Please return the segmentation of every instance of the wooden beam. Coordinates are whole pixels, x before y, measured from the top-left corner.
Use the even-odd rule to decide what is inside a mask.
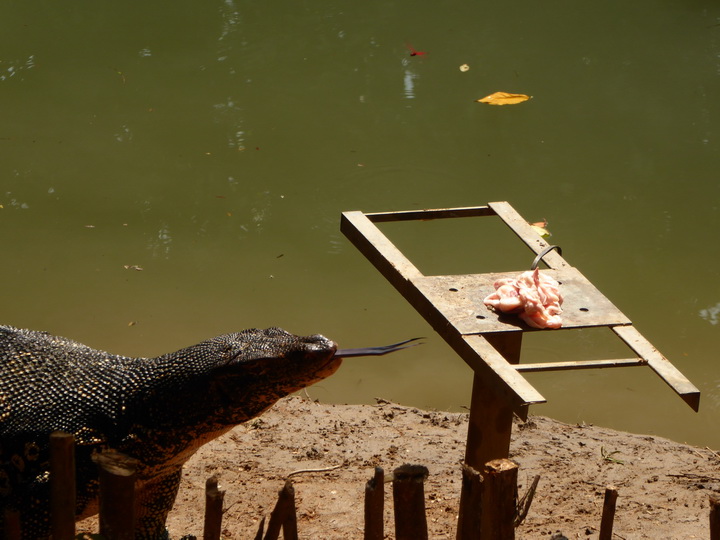
[[[398,278],[402,277],[404,282],[423,275],[362,212],[355,211],[353,212],[343,212],[341,219],[341,230],[378,270],[405,296],[402,283]]]
[[[517,404],[522,405],[545,403],[546,399],[528,382],[517,371],[515,366],[508,361],[515,363],[511,358],[505,358],[486,338],[491,336],[472,335],[462,336],[460,346],[454,348],[476,373],[484,377],[489,373],[496,376],[488,378],[489,384],[497,385],[495,381],[500,380],[504,382],[507,389],[508,397],[512,397]],[[480,467],[488,460],[474,465]],[[523,333],[511,333],[515,336],[521,336]],[[503,337],[509,338],[508,333]],[[453,346],[453,342],[448,341]]]
[[[445,208],[443,209],[429,209],[406,211],[382,212],[364,214],[374,223],[385,222],[440,219],[464,217],[478,217],[495,215],[495,212],[487,206],[477,206],[475,207]]]
[[[622,367],[645,366],[649,365],[646,360],[638,358],[632,358],[628,359],[610,359],[582,361],[550,362],[544,363],[529,363],[512,366],[519,372],[534,372],[555,371],[585,369],[607,368]]]
[[[611,329],[634,351],[642,358],[646,360],[649,366],[692,408],[697,412],[699,408],[700,391],[666,358],[645,338],[638,331],[634,326],[615,326]]]
[[[511,229],[527,246],[537,254],[549,246],[550,244],[544,240],[520,214],[507,202],[492,202],[487,204]],[[565,259],[554,250],[544,256],[543,260],[550,268],[557,269],[567,266],[569,266]]]

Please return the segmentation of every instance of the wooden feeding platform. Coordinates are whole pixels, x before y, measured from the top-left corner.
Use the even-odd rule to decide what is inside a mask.
[[[648,367],[664,381],[694,410],[698,411],[700,391],[635,328],[630,320],[556,250],[538,234],[508,202],[492,202],[486,206],[377,213],[343,212],[340,229],[360,251],[429,323],[434,329],[474,371],[474,376],[465,461],[468,466],[480,471],[491,460],[508,457],[513,413],[525,419],[531,404],[543,403],[547,400],[522,376],[524,372],[639,366]],[[629,358],[520,364],[522,337],[525,332],[544,331],[531,328],[514,315],[499,314],[486,308],[482,300],[494,291],[494,282],[500,277],[514,277],[522,272],[451,275],[423,275],[375,224],[386,222],[479,217],[499,218],[549,267],[542,271],[558,281],[564,298],[561,330],[602,327],[609,328],[635,355]]]

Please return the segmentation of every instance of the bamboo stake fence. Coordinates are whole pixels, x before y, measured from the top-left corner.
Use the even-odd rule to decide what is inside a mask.
[[[516,528],[527,514],[540,478],[536,476],[526,494],[518,501],[518,465],[509,459],[498,459],[486,463],[481,472],[463,463],[457,540],[514,540]],[[395,469],[387,476],[379,466],[365,486],[364,515],[364,540],[382,540],[384,536],[385,495],[384,484],[392,482],[396,540],[428,540],[428,535],[424,491],[424,483],[429,473],[425,466],[405,464]],[[135,521],[134,508],[136,470],[140,462],[117,452],[108,451],[93,457],[100,469],[100,536],[108,540],[128,540],[133,538]],[[75,539],[75,478],[74,441],[71,435],[55,433],[51,436],[51,528],[54,540]],[[277,540],[282,532],[283,540],[298,540],[298,531],[294,488],[291,480],[287,478],[265,528],[266,518],[262,518],[254,540]],[[224,491],[219,490],[217,478],[211,476],[206,483],[203,539],[219,540],[222,528]],[[618,491],[614,486],[606,486],[599,536],[600,540],[611,539]],[[720,540],[720,495],[714,494],[709,497],[710,540]],[[19,513],[5,510],[5,539],[21,540]],[[459,519],[466,514],[472,514],[474,519]]]

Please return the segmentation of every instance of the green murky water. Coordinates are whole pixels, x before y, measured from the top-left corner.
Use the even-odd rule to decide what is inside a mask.
[[[335,376],[310,390],[312,396],[336,402],[371,402],[376,395],[417,406],[456,409],[469,405],[471,372],[339,232],[339,215],[344,210],[376,211],[475,205],[506,199],[528,220],[546,219],[567,260],[591,279],[704,393],[697,415],[647,370],[588,371],[527,376],[550,402],[532,411],[572,422],[584,421],[719,447],[720,377],[716,359],[720,326],[719,225],[720,6],[713,2],[587,2],[573,7],[564,2],[517,2],[503,9],[485,2],[346,2],[177,1],[170,5],[77,1],[70,3],[31,1],[0,6],[0,220],[2,247],[0,321],[17,326],[49,330],[116,353],[149,356],[167,352],[220,333],[253,326],[279,325],[297,333],[324,333],[346,347],[380,344],[418,335],[430,335],[426,346],[392,357],[351,361]],[[509,246],[497,229],[461,224],[422,223],[387,229],[421,268],[443,273],[525,268],[533,257]],[[615,342],[591,332],[534,335],[525,340],[524,355],[533,361],[615,356]],[[499,90],[533,95],[531,102],[492,108],[473,101]],[[410,57],[408,45],[428,54]]]

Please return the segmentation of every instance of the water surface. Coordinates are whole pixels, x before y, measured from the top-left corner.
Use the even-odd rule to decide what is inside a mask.
[[[278,325],[297,333],[324,333],[347,347],[381,344],[428,334],[428,344],[394,357],[349,361],[337,375],[310,390],[319,400],[371,403],[376,395],[410,405],[458,410],[469,405],[471,371],[339,232],[339,213],[478,205],[506,199],[528,220],[548,219],[553,241],[702,391],[701,413],[695,414],[648,370],[585,371],[527,376],[550,401],[532,412],[719,447],[720,377],[715,362],[720,327],[718,135],[720,64],[720,7],[713,2],[587,2],[571,10],[566,2],[516,2],[504,8],[485,2],[346,2],[177,1],[170,8],[145,2],[116,3],[81,0],[67,4],[39,0],[0,6],[0,224],[3,236],[2,323],[51,331],[115,353],[150,356],[171,351],[220,333],[247,327]],[[497,227],[464,222],[410,224],[387,231],[424,271],[443,273],[523,269],[533,259]],[[543,361],[617,355],[614,342],[592,332],[533,335],[524,342],[524,360]],[[495,91],[527,93],[533,99],[516,106],[490,107],[473,101]],[[409,46],[428,54],[410,56]]]

